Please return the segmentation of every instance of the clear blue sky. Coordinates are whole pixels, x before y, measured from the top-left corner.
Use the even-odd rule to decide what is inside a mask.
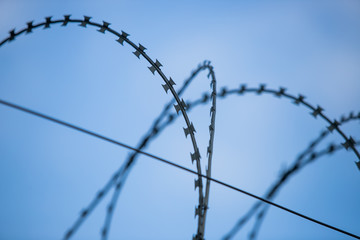
[[[163,64],[162,70],[177,83],[177,89],[198,64],[206,59],[212,61],[218,82],[218,89],[225,86],[231,89],[245,83],[252,88],[264,83],[270,88],[286,87],[292,95],[303,94],[310,103],[321,106],[332,120],[360,108],[360,4],[357,0],[301,1],[93,1],[0,0],[0,40],[5,39],[12,28],[23,29],[29,21],[39,22],[49,15],[58,20],[65,14],[72,14],[72,18],[81,18],[85,15],[92,16],[95,22],[108,21],[115,30],[129,32],[131,41],[144,45],[149,55]],[[55,25],[46,30],[39,29],[0,47],[0,98],[25,106],[135,146],[171,96],[164,93],[160,76],[151,74],[145,61],[134,56],[130,47],[118,44],[112,35],[98,33],[93,27],[81,28],[74,24],[65,28]],[[0,106],[0,239],[60,239],[82,210],[130,153],[126,150],[4,106]],[[295,158],[328,124],[320,119],[314,119],[305,107],[297,107],[289,101],[271,96],[233,96],[218,100],[213,166],[213,177],[262,196],[266,189]],[[194,189],[194,176],[145,157],[140,157],[129,177],[118,202],[109,239],[190,239],[196,230],[194,211],[198,196]],[[356,157],[351,151],[342,150],[331,156],[322,158],[292,178],[273,201],[356,234],[360,234],[360,172],[354,164]],[[211,191],[205,239],[220,239],[256,200],[214,184]],[[272,208],[267,216],[258,239],[352,239],[277,209]],[[180,118],[147,147],[147,151],[193,169],[189,154],[192,150],[189,139],[185,139],[183,131],[184,121]],[[206,147],[208,142],[209,104],[190,111],[189,115],[196,129],[202,160],[206,160]],[[87,220],[74,239],[99,239],[110,194]],[[196,100],[210,88],[206,74],[202,72],[184,95],[184,100]],[[343,125],[344,132],[359,141],[359,121]],[[253,224],[251,220],[235,239],[246,239]],[[344,141],[334,132],[319,149],[331,142],[339,143]]]

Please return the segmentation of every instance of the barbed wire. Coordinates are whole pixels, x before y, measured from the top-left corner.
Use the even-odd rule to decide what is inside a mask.
[[[209,61],[205,61],[197,67],[197,68],[185,82],[178,92],[179,97],[183,93],[199,72],[207,69],[209,72],[207,76],[211,78],[212,97],[213,101],[210,110],[211,118],[211,122],[209,127],[210,137],[208,149],[208,163],[211,168],[211,164],[213,145],[215,126],[216,100],[216,78],[213,70],[213,66],[211,66]],[[102,239],[106,240],[108,235],[109,230],[116,203],[120,194],[121,189],[128,176],[130,169],[133,165],[138,152],[134,152],[126,161],[125,168],[121,167],[124,171],[116,173],[120,176],[116,181],[116,186],[111,200],[108,206],[108,210],[106,214],[105,221],[102,232]],[[168,115],[170,107],[173,103],[172,99],[163,109],[159,117],[155,120],[150,133],[143,137],[139,146],[139,149],[143,149],[149,141],[159,134],[159,127],[158,125],[163,118]],[[204,207],[199,206],[195,208],[195,216],[199,215],[199,211],[204,211],[204,217],[200,226],[200,233],[205,231],[205,216],[208,204],[210,181],[207,180],[206,185],[206,190],[204,202]],[[198,151],[190,156],[193,162],[197,156],[200,160],[200,152]],[[195,179],[195,191],[201,182]],[[194,239],[202,239],[203,236],[196,234],[198,235],[193,236]],[[207,176],[211,178],[211,169],[205,172]],[[169,120],[166,125],[162,124],[162,129],[171,123]],[[164,91],[167,91],[166,87]],[[198,154],[195,157],[194,154]]]
[[[198,216],[198,224],[197,233],[192,239],[204,239],[206,214],[208,208],[208,204],[210,187],[210,181],[214,181],[211,177],[211,167],[214,137],[216,109],[216,81],[213,69],[209,62],[204,62],[210,72],[208,76],[212,77],[211,85],[212,89],[212,95],[204,94],[202,100],[195,101],[192,104],[207,102],[209,98],[212,98],[212,104],[210,112],[211,118],[211,122],[209,127],[210,137],[209,144],[207,149],[208,161],[208,165],[206,169],[206,175],[201,174],[200,156],[195,137],[195,129],[193,124],[188,117],[186,112],[190,107],[179,96],[181,92],[176,92],[172,86],[176,84],[171,78],[167,78],[161,69],[162,65],[156,58],[155,63],[145,52],[146,48],[142,45],[137,46],[127,37],[130,35],[122,31],[119,33],[109,27],[110,23],[104,22],[101,24],[90,21],[91,17],[86,16],[82,19],[70,19],[70,15],[65,15],[64,19],[52,20],[52,17],[46,17],[45,22],[34,24],[33,21],[27,23],[27,27],[17,32],[14,29],[9,32],[9,36],[0,42],[0,46],[6,43],[14,40],[20,35],[24,33],[28,33],[37,28],[44,27],[44,29],[50,28],[51,25],[61,23],[62,26],[66,26],[70,23],[78,23],[81,27],[93,26],[99,28],[98,32],[103,33],[108,32],[118,37],[116,41],[123,45],[124,41],[136,50],[132,53],[137,57],[143,56],[150,64],[149,70],[154,74],[157,72],[166,84],[162,85],[166,93],[170,90],[173,97],[173,104],[177,114],[181,111],[186,124],[184,131],[186,138],[189,134],[190,136],[194,151],[191,155],[191,160],[196,162],[197,174],[197,178],[195,181],[195,190],[198,186],[199,192],[199,204],[195,211],[195,217]],[[315,118],[319,116],[329,124],[328,131],[333,132],[335,129],[345,141],[341,146],[347,149],[352,149],[356,156],[360,160],[360,155],[355,146],[356,143],[352,137],[345,135],[343,131],[339,128],[340,123],[335,120],[333,122],[323,113],[324,109],[319,106],[315,107],[303,99],[305,98],[302,94],[297,97],[285,93],[286,89],[284,87],[277,90],[266,89],[266,85],[262,84],[257,88],[247,88],[246,85],[241,85],[239,89],[229,90],[225,87],[221,89],[220,96],[225,97],[230,94],[236,93],[241,94],[249,92],[256,92],[259,96],[263,93],[268,93],[273,94],[278,97],[283,97],[294,100],[294,104],[303,105],[312,111],[311,113]],[[113,212],[119,194],[130,168],[134,161],[136,154],[132,159],[130,156],[128,164],[122,166],[112,177],[112,178],[97,195],[86,209],[82,211],[79,218],[65,235],[64,239],[70,238],[83,221],[97,204],[110,189],[114,185],[116,186],[114,192],[112,200],[108,207],[107,215],[102,233],[103,239],[106,239],[110,225]],[[158,129],[161,120],[157,121],[159,118],[153,123],[153,132],[142,140],[139,147],[143,148]],[[176,115],[172,114],[168,114],[168,121],[161,126],[164,127],[171,123]],[[205,195],[204,197],[202,178],[206,177]],[[163,111],[164,117],[172,105],[167,105]],[[130,148],[137,153],[141,153],[140,148]],[[1,103],[9,106],[13,104],[0,100]],[[357,160],[356,165],[360,170],[360,161]]]
[[[147,145],[143,143],[150,143],[151,139],[161,132],[167,125],[171,123],[176,119],[177,115],[170,113],[165,114],[165,110],[170,108],[168,103],[164,109],[161,116],[163,118],[168,118],[168,121],[159,128],[159,125],[156,125],[161,121],[160,117],[156,120],[154,122],[152,129],[149,134],[145,136],[141,144],[140,145],[141,149]],[[188,106],[187,110],[189,111],[193,108],[201,104],[205,104],[210,100],[209,93],[203,93],[203,96],[200,98],[191,102],[192,101],[186,101],[186,105]],[[316,140],[312,141],[309,147],[305,152],[300,155],[302,160],[306,155],[306,153],[311,153],[314,147],[324,139],[330,132],[329,128],[328,130],[323,131],[320,135]],[[352,112],[347,116],[342,116],[339,121],[339,124],[342,124],[351,120],[355,120],[360,118],[360,112],[356,115]],[[220,92],[216,94],[223,98],[232,94],[237,93],[236,89],[231,90],[227,91],[223,86]],[[241,86],[238,90],[241,90],[242,92],[239,96],[244,96],[244,94],[249,93],[256,91],[262,87],[255,89],[251,88],[245,89]],[[192,78],[190,78],[185,81],[184,87],[191,82],[188,81]],[[200,66],[193,72],[198,72],[201,66]],[[270,90],[265,93],[271,93],[276,90]],[[136,155],[131,157],[134,158],[137,154],[135,151],[134,155]],[[114,177],[116,174],[120,174],[115,172]],[[183,90],[183,88],[180,89]]]
[[[138,152],[133,152],[129,156],[118,170],[114,172],[112,176],[105,185],[102,189],[100,189],[96,195],[90,203],[82,212],[79,216],[74,223],[65,234],[64,239],[69,239],[76,231],[89,215],[96,207],[100,201],[104,198],[110,189],[116,184],[116,194],[118,198],[121,190],[124,185],[128,175],[131,168],[134,164],[138,155]],[[150,129],[137,146],[137,148],[141,150],[145,148],[151,141],[154,138],[158,135],[180,115],[170,113],[171,107],[175,102],[175,100],[171,99],[168,104],[165,105],[162,111],[158,117],[154,120],[152,125]],[[189,78],[185,80],[183,84],[178,91],[178,95],[181,96],[197,75],[202,71],[206,70],[213,71],[209,61],[204,61],[203,63],[198,65],[197,69],[192,72]],[[102,238],[106,238],[108,236],[111,220],[108,220],[114,212],[114,207],[110,206],[116,204],[116,200],[112,200],[108,207],[108,214],[106,218],[104,226],[101,232]],[[165,123],[160,123],[165,119],[167,119]],[[190,110],[190,104],[187,109]],[[83,214],[84,210],[86,213],[85,215]]]
[[[205,93],[203,97],[193,102],[189,102],[189,106],[188,110],[192,109],[193,108],[198,105],[206,103],[208,100]],[[342,116],[340,120],[341,123],[343,123],[360,118],[360,113],[356,115],[352,113],[350,113],[348,117],[346,117]],[[327,131],[323,131],[318,139],[314,141],[310,144],[309,148],[313,148],[316,144],[320,142],[321,139],[325,137],[329,132]],[[165,128],[165,126],[171,123],[178,116],[173,114],[172,115],[170,114],[167,122],[160,126],[160,130],[161,129]],[[98,197],[94,199],[97,200],[101,197],[103,197],[106,190],[102,191],[100,191],[97,196],[99,196]],[[84,217],[88,215],[89,211],[85,210],[81,212],[81,216]],[[3,100],[0,100],[0,103],[3,104]],[[304,154],[299,155],[304,157]]]
[[[334,153],[334,152],[339,150],[344,146],[338,145],[330,144],[326,149],[319,152],[314,152],[314,148],[319,144],[329,135],[330,131],[328,129],[322,131],[316,139],[312,141],[306,149],[300,153],[291,166],[287,170],[283,170],[278,180],[276,180],[268,190],[264,197],[267,199],[271,200],[280,189],[291,176],[298,172],[310,163],[323,156],[327,154],[329,155]],[[252,206],[244,216],[240,218],[234,226],[223,238],[224,240],[228,240],[234,237],[239,230],[246,224],[262,205],[262,202],[257,202]],[[257,215],[253,229],[249,235],[249,239],[255,239],[258,232],[260,228],[261,222],[264,218],[266,214],[267,207],[265,206],[261,212]],[[352,111],[346,116],[341,116],[339,120],[339,124],[343,124],[357,120],[360,120],[360,111],[356,116]],[[359,145],[358,141],[356,144]]]
[[[207,149],[208,161],[208,165],[206,171],[206,176],[208,177],[206,181],[205,197],[203,209],[199,209],[204,211],[203,214],[203,221],[201,227],[202,227],[201,232],[205,234],[205,224],[207,211],[209,207],[210,184],[211,172],[212,164],[213,148],[215,129],[216,107],[217,92],[216,87],[216,80],[212,65],[211,67],[210,65],[208,77],[212,76],[211,77],[211,81],[210,86],[212,87],[212,91],[211,95],[212,103],[210,111],[211,119],[211,121],[209,127],[209,131],[210,135],[209,142]],[[196,236],[192,238],[195,239],[200,239],[203,237],[201,236]],[[196,186],[196,181],[195,183],[195,188]]]

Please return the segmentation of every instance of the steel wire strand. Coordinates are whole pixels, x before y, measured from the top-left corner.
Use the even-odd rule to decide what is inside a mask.
[[[201,233],[202,231],[205,235],[205,224],[207,212],[209,204],[210,188],[210,182],[209,178],[211,178],[212,166],[213,147],[214,141],[215,128],[216,110],[216,102],[217,98],[216,81],[215,74],[213,70],[213,67],[211,65],[210,70],[208,76],[209,78],[211,75],[211,81],[210,85],[212,88],[211,98],[212,100],[212,105],[210,111],[211,118],[211,122],[209,128],[210,137],[209,140],[209,144],[207,148],[208,161],[208,165],[206,171],[206,176],[208,177],[206,181],[205,197],[204,201],[203,212],[203,221],[201,225]],[[195,239],[201,239],[206,236],[196,236],[192,238]],[[195,183],[195,189],[196,187],[196,181]]]
[[[212,117],[211,118],[211,122],[209,127],[210,131],[210,137],[208,149],[208,162],[211,168],[211,162],[213,146],[215,123],[216,101],[216,81],[214,72],[212,67],[209,61],[205,61],[198,66],[196,70],[192,72],[191,76],[186,80],[181,88],[178,92],[179,97],[182,94],[199,72],[207,69],[209,72],[208,77],[212,76],[211,77],[211,85],[213,92],[212,96],[213,102],[210,112]],[[120,192],[126,180],[130,170],[134,163],[138,152],[134,152],[127,160],[125,164],[124,172],[120,173],[116,181],[116,187],[114,191],[113,195],[108,206],[108,209],[106,213],[105,222],[103,228],[101,232],[103,240],[106,240],[110,231],[109,231],[116,204],[120,195]],[[163,109],[162,113],[159,116],[154,122],[152,128],[147,135],[143,138],[142,142],[139,147],[140,150],[144,148],[152,139],[160,133],[158,125],[165,116],[172,116],[170,115],[165,115],[169,112],[170,106],[174,103],[171,100]],[[201,228],[200,232],[204,232],[205,225],[205,221],[202,221]],[[205,206],[207,206],[207,202],[209,194],[209,189],[205,196]],[[198,157],[200,158],[200,154],[198,150],[199,156],[191,156],[194,161]],[[199,183],[199,181],[195,180],[195,191]],[[168,121],[166,125],[163,123],[163,129],[172,122]],[[197,235],[192,238],[198,239],[202,239],[203,235],[202,237]],[[211,177],[210,173],[211,170],[207,169],[210,171],[206,171],[207,176]],[[196,214],[198,210],[206,210],[206,207],[202,209],[196,207]],[[206,189],[208,189],[210,185],[209,181],[207,181]],[[204,211],[204,220],[206,216]],[[174,117],[169,117],[170,120]],[[189,106],[188,109],[189,112]]]

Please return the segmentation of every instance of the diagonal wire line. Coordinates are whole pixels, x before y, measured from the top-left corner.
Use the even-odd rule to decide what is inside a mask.
[[[88,207],[88,208],[82,211],[79,218],[72,227],[66,234],[64,239],[68,239],[80,225],[84,218],[89,215],[90,212],[95,208],[97,204],[101,199],[111,188],[115,184],[115,180],[121,175],[119,175],[124,169],[124,165],[118,172],[113,175],[113,177],[97,195]],[[165,126],[173,121],[178,115],[170,114],[168,116],[168,122],[167,122],[159,127],[159,126],[155,124],[160,122],[161,118],[156,120],[151,134],[144,138],[143,143],[139,146],[143,146],[150,141],[150,136],[152,137],[159,133]],[[256,92],[259,90],[249,88],[244,90],[241,86],[239,90],[236,89],[232,90],[224,91],[225,88],[222,88],[221,93],[217,94],[224,98],[225,96],[229,96],[229,94],[237,93],[242,92],[237,96],[242,96],[246,93]],[[187,103],[189,110],[197,105],[206,103],[210,99],[206,92],[201,99],[196,100],[192,102]],[[341,123],[348,120],[352,118],[356,118],[360,117],[360,113],[355,116],[351,112],[348,117],[342,116],[340,121]],[[184,87],[180,89],[179,93],[190,83],[191,77],[185,81]],[[319,138],[310,144],[310,148],[311,146],[315,146],[315,142],[320,140]],[[275,90],[269,90],[264,93],[273,93]],[[199,69],[192,73],[192,77],[196,74]],[[165,112],[163,112],[163,117],[165,116]],[[169,107],[165,107],[165,109],[169,109]],[[320,135],[324,135],[324,131],[323,133]],[[137,152],[134,153],[136,156]],[[119,187],[123,186],[123,184]]]
[[[82,211],[81,216],[83,218],[89,214],[90,210],[94,208],[99,201],[100,201],[102,196],[111,188],[114,183],[110,181],[97,195],[88,208]],[[220,94],[219,95],[222,97],[228,96],[228,94],[237,93],[241,92],[242,93],[238,96],[243,96],[244,93],[247,93],[259,91],[255,88],[256,89],[250,89],[250,88],[245,90],[241,87],[239,90],[235,89],[233,90],[229,90],[225,92],[223,87]],[[188,111],[189,110],[199,104],[201,104],[206,103],[209,99],[209,98],[206,92],[202,98],[190,103],[191,102],[187,103],[188,107]],[[169,114],[168,116],[168,120],[167,124],[165,124],[158,128],[158,130],[153,129],[155,135],[156,131],[158,134],[162,128],[169,123],[173,121],[173,119],[177,117],[177,115]],[[81,223],[82,219],[81,218],[77,220],[73,226],[74,229],[69,230],[65,238],[66,240],[73,232],[73,230],[77,228],[80,224],[78,223]],[[358,115],[354,116],[351,112],[348,118],[356,118],[360,116],[360,112]],[[346,121],[346,117],[342,116],[340,122]],[[268,90],[268,91],[264,93],[272,93],[275,91],[273,90]],[[113,179],[117,179],[115,178],[118,177],[118,174],[114,174]],[[189,79],[185,82],[189,83]],[[149,142],[147,140],[145,138],[145,142]],[[309,146],[314,145],[314,141],[313,143]]]
[[[71,124],[49,116],[29,109],[6,101],[0,99],[0,104],[31,114],[39,117],[70,128],[84,133],[103,140],[139,153],[164,163],[182,170],[199,176],[198,172],[192,170],[152,154],[145,152],[125,144],[91,131]],[[290,213],[297,216],[317,224],[341,233],[360,240],[360,236],[354,234],[344,230],[323,222],[310,217],[273,202],[244,190],[231,185],[216,179],[207,176],[202,174],[200,176],[201,177],[219,184],[228,188],[244,194],[251,197],[266,203]]]

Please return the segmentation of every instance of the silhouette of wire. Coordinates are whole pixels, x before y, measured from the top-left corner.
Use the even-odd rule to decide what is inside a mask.
[[[103,140],[139,153],[144,155],[148,157],[177,168],[195,175],[199,175],[199,173],[195,171],[177,164],[165,159],[149,153],[140,150],[118,141],[112,139],[91,131],[54,118],[49,116],[23,107],[0,99],[0,104],[31,114],[50,121],[70,128],[84,133]],[[244,190],[231,185],[216,179],[208,177],[202,174],[200,177],[204,178],[241,193],[276,207],[297,216],[317,224],[357,239],[360,239],[360,236],[354,234],[344,230],[328,224],[305,215],[275,203]]]
[[[273,183],[273,184],[267,191],[264,197],[267,199],[272,199],[275,195],[290,177],[294,174],[298,172],[310,163],[314,161],[322,156],[326,154],[331,154],[338,150],[342,149],[342,145],[336,146],[332,144],[326,149],[317,153],[313,151],[316,146],[323,140],[327,137],[330,132],[324,129],[316,139],[312,141],[309,145],[304,151],[300,153],[292,165],[285,171],[283,171],[279,179]],[[231,239],[247,222],[256,212],[262,205],[262,202],[258,202],[253,205],[243,217],[241,217],[235,225],[223,238],[225,240]],[[249,239],[255,239],[259,228],[260,228],[262,219],[265,217],[266,211],[269,207],[264,206],[263,210],[257,215],[253,229],[249,235]],[[342,116],[339,121],[340,124],[344,124],[348,122],[360,119],[360,111],[358,115],[354,115],[352,111],[348,116]]]
[[[209,126],[210,137],[209,140],[209,144],[207,148],[208,161],[208,165],[206,171],[206,175],[208,178],[206,182],[205,197],[204,201],[203,206],[199,205],[198,210],[203,211],[203,221],[201,224],[201,228],[202,228],[200,232],[203,233],[203,236],[199,235],[193,237],[193,239],[201,239],[204,237],[205,231],[205,224],[207,211],[209,207],[210,184],[211,172],[212,164],[213,148],[215,129],[216,107],[217,92],[216,87],[216,80],[212,65],[211,67],[210,65],[208,77],[212,76],[211,77],[211,81],[210,85],[212,88],[211,98],[212,100],[212,105],[210,111],[211,118],[211,122]],[[197,185],[197,184],[196,180],[195,183],[195,189]]]

